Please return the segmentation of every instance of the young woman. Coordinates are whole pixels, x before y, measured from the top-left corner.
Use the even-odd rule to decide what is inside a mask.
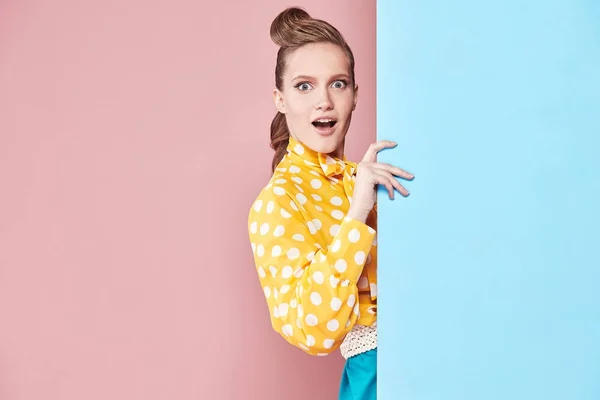
[[[376,154],[383,149],[394,147],[395,143],[383,141],[372,144],[359,164],[348,161],[344,155],[345,139],[357,101],[358,88],[355,83],[353,53],[338,30],[325,21],[311,18],[302,8],[288,8],[278,15],[271,25],[271,38],[280,48],[277,54],[273,98],[278,111],[271,125],[271,145],[276,152],[272,164],[273,176],[258,196],[249,212],[248,229],[258,274],[270,312],[272,327],[293,345],[312,355],[326,355],[339,348],[346,361],[340,388],[340,399],[374,399],[376,395],[377,308],[376,185],[384,185],[393,199],[395,189],[405,196],[409,195],[395,177],[413,179],[412,175],[396,167],[376,162]]]

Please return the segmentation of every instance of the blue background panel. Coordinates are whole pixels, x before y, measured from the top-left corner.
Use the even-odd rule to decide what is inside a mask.
[[[398,148],[382,152],[379,158],[415,173],[415,180],[405,184],[412,196],[391,201],[384,190],[379,192],[379,373],[378,382],[379,400],[438,400],[599,400],[600,390],[600,2],[579,0],[483,1],[378,0],[377,31],[378,138],[398,141]]]

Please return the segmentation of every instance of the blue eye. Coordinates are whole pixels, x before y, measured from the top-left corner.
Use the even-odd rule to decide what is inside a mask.
[[[300,90],[303,91],[309,90],[310,86],[307,82],[300,82],[302,83],[298,83],[295,87]]]
[[[335,88],[341,89],[346,87],[347,86],[347,82],[343,80],[337,80],[339,81],[335,81],[334,84]]]

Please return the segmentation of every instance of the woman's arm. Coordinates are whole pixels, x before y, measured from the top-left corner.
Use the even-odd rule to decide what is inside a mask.
[[[278,195],[268,190],[263,192],[250,211],[248,222],[249,235],[253,250],[255,263],[269,308],[273,328],[290,343],[313,355],[325,355],[338,348],[346,334],[350,331],[359,317],[357,281],[360,277],[375,236],[375,231],[363,222],[344,217],[337,233],[327,248],[321,248],[311,234],[321,227],[318,222],[306,221],[300,211],[300,207],[288,193]]]

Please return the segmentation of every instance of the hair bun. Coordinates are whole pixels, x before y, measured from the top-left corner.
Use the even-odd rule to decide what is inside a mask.
[[[286,47],[294,45],[296,36],[295,33],[301,25],[302,20],[303,21],[311,20],[311,16],[303,9],[296,7],[290,7],[281,12],[273,21],[270,28],[270,35],[273,42],[280,47]]]

